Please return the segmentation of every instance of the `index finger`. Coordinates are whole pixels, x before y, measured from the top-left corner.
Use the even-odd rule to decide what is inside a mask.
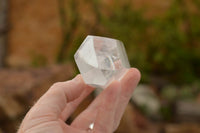
[[[117,122],[113,125],[115,126],[114,128],[115,130],[118,126],[121,118],[130,99],[134,90],[134,87],[135,89],[139,81],[141,76],[139,70],[135,68],[130,68],[132,69],[129,69],[127,73],[125,75],[121,81],[121,85],[122,87],[118,102],[118,106],[116,110],[115,117],[115,122]]]

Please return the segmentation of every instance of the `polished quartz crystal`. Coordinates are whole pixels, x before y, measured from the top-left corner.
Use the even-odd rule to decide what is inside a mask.
[[[126,52],[124,46],[122,42],[118,40],[104,37],[94,36],[88,35],[81,45],[75,54],[74,57],[77,65],[85,83],[94,87],[105,89],[113,80],[120,80],[123,76],[128,68],[130,67]]]

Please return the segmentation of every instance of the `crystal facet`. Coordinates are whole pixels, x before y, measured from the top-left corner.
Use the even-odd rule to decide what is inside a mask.
[[[85,83],[94,87],[101,88],[103,89],[107,87],[112,80],[120,80],[120,79],[124,74],[126,72],[127,68],[131,68],[130,67],[127,55],[124,46],[122,42],[118,40],[104,37],[94,36],[88,35],[81,45],[75,54],[74,57],[77,65]]]

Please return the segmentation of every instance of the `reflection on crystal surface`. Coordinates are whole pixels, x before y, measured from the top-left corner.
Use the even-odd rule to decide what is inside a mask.
[[[120,79],[124,74],[126,70],[126,68],[130,67],[129,63],[123,43],[121,41],[105,37],[91,36],[89,34],[79,48],[75,54],[75,59],[76,63],[85,82],[85,83],[95,87],[101,88],[105,88],[112,80],[120,80]]]

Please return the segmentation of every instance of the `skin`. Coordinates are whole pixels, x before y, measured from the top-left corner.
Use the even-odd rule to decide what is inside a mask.
[[[89,107],[85,110],[73,121],[71,125],[67,125],[65,122],[77,107],[94,89],[83,82],[81,75],[78,75],[73,79],[69,81],[56,83],[44,94],[30,110],[26,115],[17,133],[80,133],[87,133],[91,132],[98,133],[110,133],[114,132],[117,128],[134,89],[137,85],[140,79],[140,73],[136,68],[131,68],[120,81],[114,81],[91,103]],[[94,126],[93,130],[89,130],[89,125],[94,122]]]

